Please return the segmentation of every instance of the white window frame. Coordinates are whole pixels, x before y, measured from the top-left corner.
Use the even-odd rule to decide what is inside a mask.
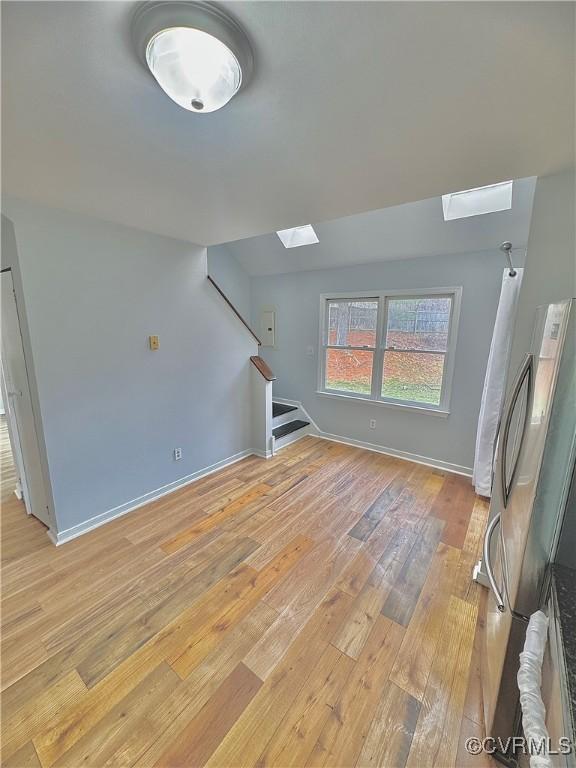
[[[445,416],[449,415],[458,333],[462,291],[462,286],[445,287],[411,290],[405,289],[382,291],[358,291],[320,294],[319,350],[318,381],[317,394],[346,399],[350,401],[366,402],[396,408],[405,408]],[[452,298],[441,390],[439,405],[415,401],[381,397],[385,343],[387,333],[388,301],[398,297],[415,299],[443,296]],[[366,347],[366,351],[374,349],[371,394],[357,393],[331,389],[325,386],[326,350],[330,348],[348,349],[326,343],[327,335],[328,301],[354,301],[371,299],[378,302],[378,309],[375,348]]]

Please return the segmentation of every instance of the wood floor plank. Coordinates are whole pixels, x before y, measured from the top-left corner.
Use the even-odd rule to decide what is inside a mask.
[[[159,759],[156,765],[161,768],[204,765],[262,685],[262,681],[241,662],[235,668],[205,705],[195,718],[193,718],[176,738],[167,751]]]
[[[267,484],[262,483],[247,491],[236,499],[227,504],[217,511],[199,520],[192,526],[161,545],[162,550],[166,553],[170,554],[180,549],[187,544],[214,529],[219,527],[226,521],[238,513],[242,508],[254,499],[266,493],[271,488]]]
[[[361,548],[342,573],[335,585],[336,588],[354,597],[360,592],[368,579],[374,568],[376,561],[364,548]]]
[[[13,595],[2,600],[0,611],[2,636],[7,639],[14,633],[26,631],[32,625],[45,616],[43,609],[31,592],[26,592]]]
[[[156,548],[141,555],[137,560],[128,562],[122,567],[110,572],[105,589],[102,584],[97,591],[85,595],[81,604],[71,602],[58,606],[57,610],[51,610],[46,619],[34,626],[50,656],[75,643],[85,636],[88,628],[94,633],[104,624],[109,624],[120,610],[126,622],[131,616],[126,606],[137,603],[143,606],[148,605],[148,596],[151,590],[148,584],[154,584],[154,589],[159,588],[163,581],[161,570],[165,569],[165,559]],[[194,564],[191,557],[188,566],[193,570]]]
[[[86,691],[86,686],[78,674],[77,670],[73,669],[70,673],[38,695],[25,701],[22,707],[15,712],[9,713],[6,708],[2,705],[2,756],[3,760],[13,755],[31,739],[47,720],[54,718],[62,708],[69,706],[82,697]]]
[[[357,763],[358,768],[378,768],[382,766],[388,768],[404,768],[406,763],[420,710],[420,702],[408,694],[393,683],[389,683],[385,690],[373,719]]]
[[[501,764],[497,762],[488,754],[482,752],[478,755],[474,755],[470,751],[466,749],[466,743],[470,738],[474,738],[480,741],[486,736],[484,730],[481,726],[463,716],[459,737],[458,749],[455,762],[456,768],[498,768]]]
[[[406,630],[403,642],[391,672],[390,679],[416,699],[422,700],[438,642],[443,631],[444,618],[448,607],[451,591],[461,551],[440,542],[412,618]]]
[[[373,503],[358,522],[350,531],[349,535],[365,541],[389,510],[392,505],[401,495],[405,489],[404,475],[402,475],[402,469],[397,466],[391,470],[389,478],[389,484]]]
[[[473,605],[452,596],[450,599],[442,636],[437,648],[425,691],[419,716],[406,766],[410,768],[419,768],[423,765],[434,766],[438,768],[454,765],[457,751],[465,693],[467,685],[469,664],[472,648],[477,611]]]
[[[124,627],[114,637],[109,637],[77,666],[78,672],[89,688],[102,679],[120,663],[181,613],[189,605],[212,585],[242,562],[247,555],[255,549],[256,543],[249,539],[244,539],[238,541],[228,554],[212,565],[204,573],[204,578],[197,577],[192,583],[171,593],[165,600],[151,608],[134,622]]]
[[[360,755],[372,720],[387,682],[388,675],[404,634],[404,629],[379,614],[367,643],[353,670],[343,688],[342,692],[325,725],[307,762],[311,766],[354,766]]]
[[[30,741],[25,744],[16,752],[10,756],[4,756],[4,750],[2,750],[2,764],[3,768],[42,768],[33,744]]]
[[[57,548],[52,545],[41,522],[29,516],[13,493],[14,478],[4,421],[0,418],[2,660],[5,688],[2,697],[3,765],[37,768],[78,765],[151,768],[162,765],[257,766],[329,765],[334,768],[428,764],[452,768],[461,760],[465,733],[482,733],[478,656],[483,630],[482,588],[470,582],[469,566],[480,550],[489,505],[474,495],[468,480],[399,459],[307,436],[267,460],[251,456]],[[432,721],[447,735],[440,744]]]
[[[325,538],[333,531],[335,523],[349,512],[338,505],[338,501],[330,498],[315,504],[313,515],[304,516],[304,511],[300,512],[298,519],[298,531],[317,542]],[[270,532],[262,542],[262,530],[255,532],[262,544],[247,560],[250,565],[259,569],[265,566],[276,554],[282,546],[294,537],[294,520],[284,520],[280,527],[275,520],[269,528]]]
[[[331,551],[327,552],[321,548],[310,553],[314,558],[314,567],[310,567],[306,574],[307,578],[304,582],[294,576],[294,580],[297,585],[293,598],[285,600],[285,608],[279,612],[279,618],[260,639],[246,656],[245,663],[264,680],[281,660],[310,617],[332,587],[342,567],[342,563],[348,562],[354,554],[358,543],[345,535]],[[265,603],[270,604],[266,596]]]
[[[253,578],[254,571],[244,566],[227,576],[202,595],[202,599],[185,610],[175,619],[131,654],[103,679],[90,688],[82,699],[73,706],[65,708],[36,735],[34,742],[43,766],[51,765],[104,717],[108,711],[126,696],[157,666],[168,656],[184,646],[193,628],[206,622],[219,610],[220,600],[231,591],[239,588]]]
[[[488,500],[476,496],[473,506],[472,512],[464,541],[462,547],[463,551],[467,551],[479,556],[481,555],[485,530],[488,518],[489,510],[489,505]]]
[[[262,687],[206,764],[212,768],[216,766],[253,766],[290,708],[299,691],[316,665],[317,659],[327,648],[334,633],[339,627],[350,609],[351,598],[343,593],[333,591],[321,604],[301,634],[296,638],[289,651],[271,675],[267,678]]]
[[[476,723],[480,728],[484,728],[483,698],[482,693],[481,664],[482,650],[485,639],[485,622],[487,594],[485,590],[479,601],[478,612],[470,665],[468,676],[468,687],[463,709],[464,716]]]
[[[18,635],[4,641],[2,645],[2,665],[0,681],[0,687],[2,691],[16,683],[42,664],[48,657],[46,648],[38,637],[27,632],[22,635]]]
[[[326,648],[309,678],[303,686],[263,752],[257,760],[258,768],[282,766],[297,768],[305,763],[317,740],[329,716],[330,712],[336,705],[341,690],[352,670],[355,662],[331,645]]]
[[[269,591],[265,599],[267,603],[279,611],[291,604],[294,599],[305,590],[316,583],[318,579],[326,581],[331,585],[336,581],[342,568],[351,560],[360,545],[345,535],[333,535],[329,534],[315,546],[298,564],[291,575],[290,579],[282,582]]]
[[[455,475],[447,475],[441,490],[431,510],[432,515],[446,521],[442,536],[442,542],[457,548],[462,548],[466,535],[475,500],[473,489],[468,479]]]
[[[424,522],[417,535],[416,541],[412,547],[382,608],[382,614],[405,627],[409,624],[434,554],[441,538],[445,522],[429,516]]]
[[[186,677],[218,644],[222,636],[238,623],[269,591],[273,586],[284,578],[298,561],[312,548],[314,542],[299,534],[271,563],[259,572],[255,572],[246,585],[237,593],[232,595],[228,601],[222,601],[218,611],[212,617],[208,626],[199,625],[182,649],[167,657],[169,662],[181,677]]]
[[[166,697],[178,682],[176,675],[167,664],[162,663],[155,668],[131,691],[102,718],[95,727],[84,733],[53,765],[59,768],[76,768],[81,765],[107,766],[126,765],[130,763],[130,754],[126,747],[126,735],[146,721],[149,711],[162,706]]]
[[[127,745],[131,750],[134,764],[144,768],[153,768],[163,753],[167,751],[187,725],[202,709],[260,636],[277,617],[276,611],[260,602],[203,662],[169,694],[162,706],[147,721],[147,732],[126,734]]]
[[[333,641],[334,645],[353,659],[358,659],[397,577],[403,566],[406,559],[414,544],[414,539],[412,533],[399,528],[391,539],[389,545],[375,566],[370,576],[354,602],[354,608],[349,618]]]

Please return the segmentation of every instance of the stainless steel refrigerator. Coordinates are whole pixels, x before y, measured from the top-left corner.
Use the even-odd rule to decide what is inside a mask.
[[[497,740],[495,757],[507,764],[515,764],[515,756],[510,748],[506,749],[507,739],[522,734],[517,675],[528,619],[533,612],[545,606],[549,588],[550,568],[566,506],[576,447],[576,300],[567,300],[538,309],[531,348],[517,373],[501,422],[495,466],[490,519],[485,541],[484,560],[490,583],[482,661],[482,680],[486,734]]]

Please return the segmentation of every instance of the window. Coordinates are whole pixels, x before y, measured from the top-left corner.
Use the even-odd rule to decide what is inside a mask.
[[[513,181],[504,182],[483,187],[442,195],[442,203],[444,220],[447,221],[501,211],[510,210],[512,206]]]
[[[336,390],[370,395],[371,391],[376,347],[378,306],[378,298],[361,301],[327,301],[327,327],[328,331],[326,349],[326,388]]]
[[[437,289],[421,294],[406,291],[370,294],[349,294],[345,296],[323,296],[321,300],[321,348],[319,386],[321,392],[429,409],[446,412],[448,408],[461,288]]]

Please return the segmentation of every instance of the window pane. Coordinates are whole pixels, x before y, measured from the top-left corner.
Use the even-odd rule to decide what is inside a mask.
[[[424,298],[392,299],[388,300],[388,316],[386,342],[386,348],[411,349],[425,349],[446,352],[447,346],[451,304],[451,297],[422,297]]]
[[[373,352],[361,350],[350,350],[326,349],[326,365],[325,384],[326,388],[362,394],[371,394],[371,386],[373,359]]]
[[[445,355],[440,353],[397,352],[385,351],[384,356],[382,393],[383,397],[407,401],[421,402],[436,405],[440,405],[440,399]]]
[[[375,347],[378,303],[375,299],[365,301],[328,301],[328,344],[340,346],[364,346]]]

